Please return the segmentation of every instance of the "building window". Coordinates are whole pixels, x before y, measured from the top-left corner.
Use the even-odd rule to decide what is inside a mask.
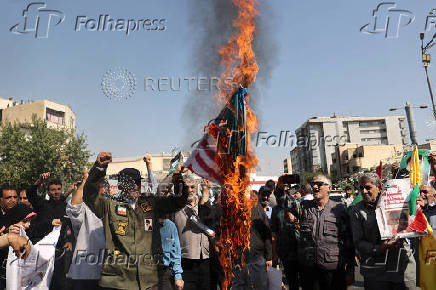
[[[360,134],[370,134],[381,133],[385,133],[386,131],[386,129],[377,129],[373,130],[360,130]]]
[[[46,111],[46,119],[49,123],[50,122],[60,125],[64,125],[65,124],[65,120],[64,119],[65,113],[60,111],[52,110],[54,109],[47,108]]]

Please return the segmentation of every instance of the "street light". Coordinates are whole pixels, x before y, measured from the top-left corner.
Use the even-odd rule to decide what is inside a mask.
[[[422,56],[422,60],[424,67],[425,71],[431,99],[434,118],[436,119],[436,109],[434,100],[434,96],[432,88],[428,71],[428,66],[430,65],[431,59],[431,55],[427,53],[428,50],[435,45],[436,45],[435,41],[434,43],[436,37],[436,33],[435,33],[430,41],[424,46],[424,41],[425,35],[424,33],[420,33],[421,45]]]
[[[429,107],[425,105],[416,106],[412,106],[410,102],[406,102],[406,103],[405,107],[390,108],[389,111],[395,111],[401,109],[405,109],[407,119],[409,128],[410,140],[411,138],[412,145],[417,145],[418,143],[417,141],[416,124],[412,108],[416,108],[425,109]]]

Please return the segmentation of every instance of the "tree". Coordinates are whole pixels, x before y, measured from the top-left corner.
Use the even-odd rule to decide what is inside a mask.
[[[23,188],[32,184],[39,176],[42,172],[51,172],[51,177],[61,179],[65,188],[74,182],[81,179],[91,153],[87,150],[86,137],[84,134],[75,134],[74,130],[62,128],[63,129],[48,128],[47,123],[33,116],[31,123],[12,124],[8,123],[4,124],[1,129],[0,144],[0,185],[12,185],[18,188]]]

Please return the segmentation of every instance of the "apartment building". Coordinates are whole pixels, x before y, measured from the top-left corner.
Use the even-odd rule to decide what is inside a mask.
[[[292,174],[293,172],[292,166],[292,162],[291,158],[286,158],[284,161],[284,173]]]
[[[9,122],[10,123],[24,123],[32,121],[32,117],[34,114],[38,118],[47,122],[48,127],[55,128],[64,128],[75,129],[76,125],[76,116],[69,106],[61,104],[48,100],[38,100],[30,102],[17,101],[12,98],[5,99],[0,97],[0,122],[3,123]]]
[[[354,173],[375,168],[382,162],[384,164],[391,164],[396,162],[400,162],[403,154],[404,146],[400,144],[398,145],[369,145],[347,144],[343,146],[336,146],[336,151],[332,155],[332,163],[330,171],[335,177],[340,178],[347,177]]]
[[[292,165],[294,173],[301,173],[304,171],[312,171],[321,170],[330,173],[332,163],[332,155],[335,151],[337,145],[342,146],[349,143],[360,145],[400,145],[407,144],[408,140],[406,136],[406,125],[404,116],[357,117],[339,116],[335,115],[331,117],[313,117],[308,120],[299,128],[295,132],[300,144],[290,152]]]

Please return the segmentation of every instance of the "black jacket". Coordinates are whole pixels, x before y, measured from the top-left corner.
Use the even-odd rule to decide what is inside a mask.
[[[60,235],[58,242],[57,247],[62,247],[67,242],[74,242],[74,236],[72,232],[72,227],[70,219],[66,217],[66,201],[64,197],[59,200],[54,200],[52,199],[46,200],[40,196],[37,195],[37,186],[33,185],[26,190],[28,200],[32,204],[34,211],[38,214],[39,220],[37,223],[35,231],[31,233],[37,237],[31,237],[31,239],[40,239],[42,238],[52,231],[53,227],[51,223],[53,219],[61,219],[62,225]]]
[[[269,225],[268,219],[261,205],[260,204],[252,209],[251,214],[251,219],[252,223],[250,237],[250,250],[246,252],[245,257],[247,263],[254,262],[260,257],[264,257],[267,261],[272,260],[272,240],[271,231]]]

